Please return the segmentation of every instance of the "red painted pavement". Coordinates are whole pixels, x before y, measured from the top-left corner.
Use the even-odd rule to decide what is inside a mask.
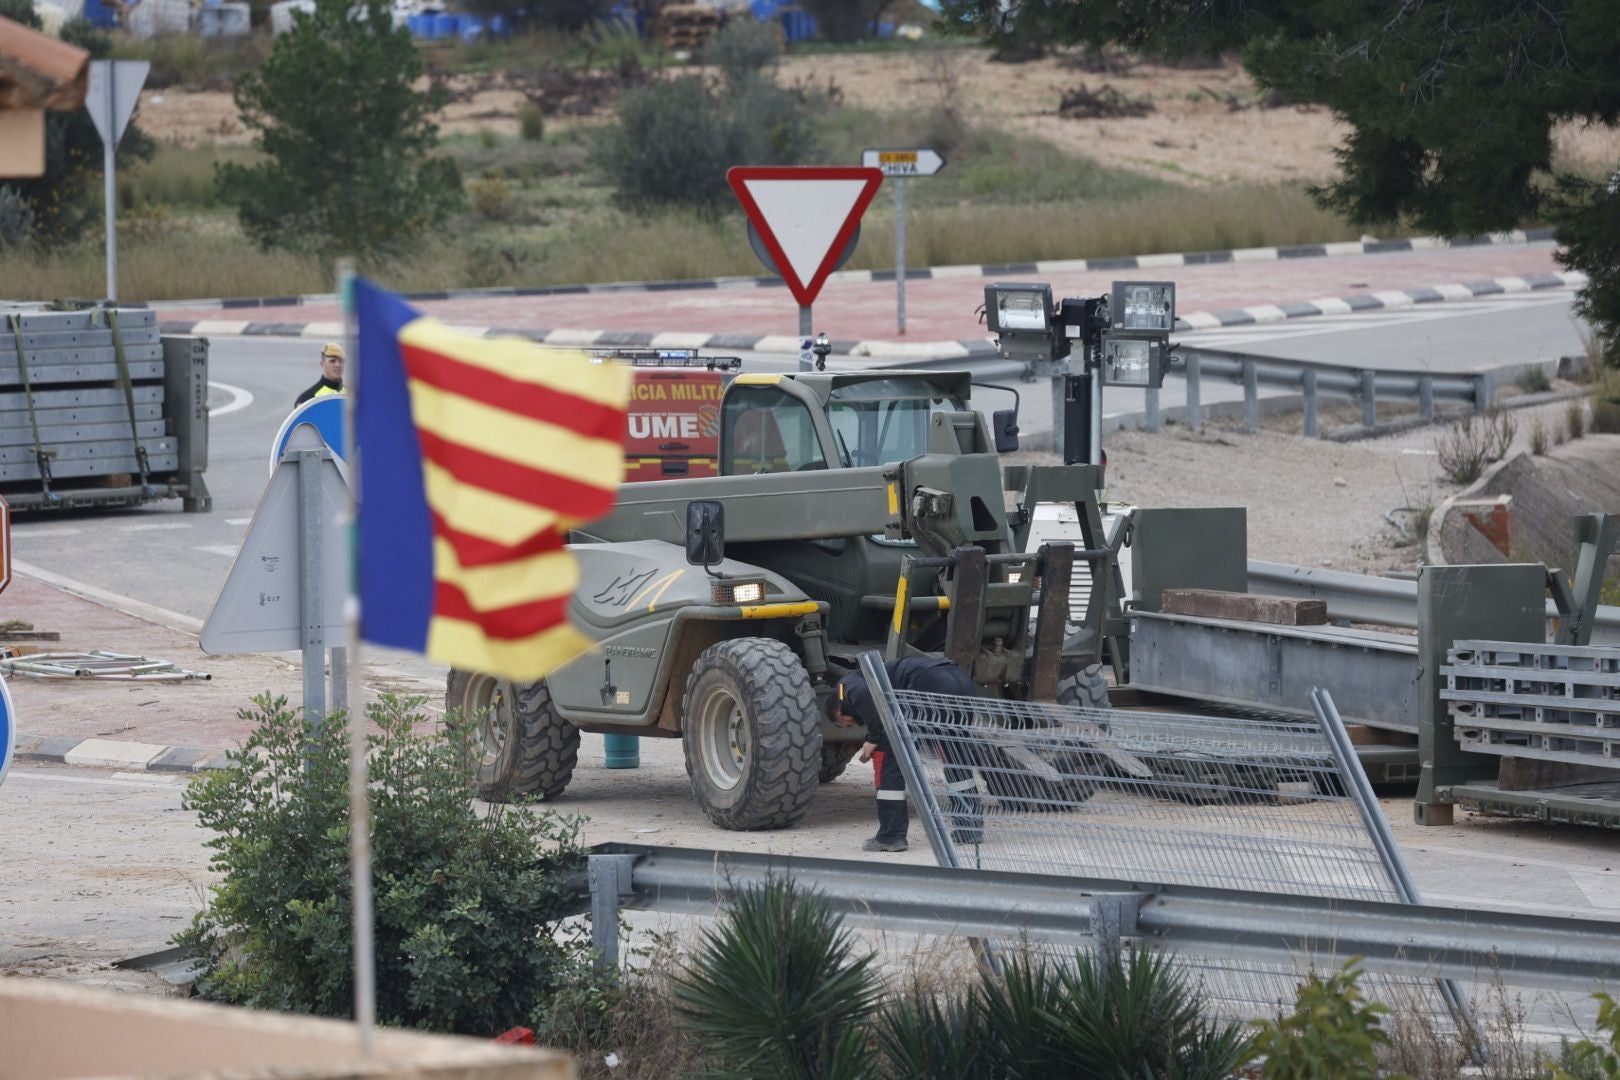
[[[1057,296],[1101,295],[1115,277],[1175,280],[1180,313],[1202,312],[1559,270],[1551,243],[1536,243],[1373,255],[1312,258],[1048,276],[1011,275],[996,279],[973,277],[907,282],[908,333],[896,335],[894,282],[829,282],[816,305],[815,328],[841,340],[936,341],[984,337],[974,312],[983,302],[983,285],[989,280],[1049,280]],[[419,303],[421,310],[456,324],[481,327],[796,335],[797,309],[786,288],[749,288],[515,298],[473,298]],[[339,320],[336,304],[310,304],[285,307],[239,309],[197,308],[161,310],[163,321],[219,319],[299,323]]]

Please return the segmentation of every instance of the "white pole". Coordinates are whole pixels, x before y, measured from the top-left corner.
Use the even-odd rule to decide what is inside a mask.
[[[375,1052],[375,971],[369,790],[367,770],[367,738],[358,587],[358,508],[361,491],[361,452],[357,444],[356,399],[359,369],[357,328],[353,290],[355,275],[352,261],[344,259],[338,265],[338,286],[344,313],[346,350],[344,378],[346,456],[351,484],[350,541],[355,550],[350,561],[348,687],[350,746],[350,844],[353,929],[355,1016],[361,1057],[369,1060]]]
[[[116,229],[116,186],[115,167],[117,136],[113,129],[116,123],[116,76],[112,61],[106,61],[106,113],[110,135],[104,135],[104,203],[106,266],[106,296],[108,301],[115,304],[118,298],[118,275]]]

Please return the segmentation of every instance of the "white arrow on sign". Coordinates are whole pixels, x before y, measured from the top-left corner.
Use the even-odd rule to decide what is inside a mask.
[[[945,158],[934,150],[926,148],[910,149],[870,149],[862,151],[862,166],[879,169],[886,177],[923,177],[936,175],[947,163]]]
[[[95,61],[90,64],[89,82],[85,100],[85,106],[103,140],[116,147],[124,134],[150,69],[148,61]]]

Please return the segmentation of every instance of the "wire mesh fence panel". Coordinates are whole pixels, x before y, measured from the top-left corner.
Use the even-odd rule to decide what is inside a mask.
[[[1172,714],[950,696],[901,690],[886,693],[894,728],[890,738],[920,785],[911,793],[941,863],[964,868],[1368,900],[1403,900],[1321,723],[1313,719]],[[1269,1014],[1292,997],[1304,970],[1293,965],[1212,954],[1187,959],[1187,974],[1222,1011],[1247,1018]],[[1363,983],[1373,996],[1448,1017],[1448,1004],[1432,980],[1371,971]]]

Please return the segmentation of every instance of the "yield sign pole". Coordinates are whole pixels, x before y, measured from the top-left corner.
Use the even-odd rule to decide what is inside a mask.
[[[883,176],[878,169],[859,167],[733,167],[726,176],[778,271],[799,305],[799,339],[804,342],[813,332],[811,310],[814,300],[851,239]],[[801,348],[800,368],[807,371],[812,365],[808,348]]]
[[[148,75],[150,64],[146,61],[95,61],[90,64],[89,83],[84,103],[104,143],[104,194],[105,208],[107,299],[116,303],[118,283],[116,233],[116,193],[115,162],[116,150],[133,112],[136,101]]]

